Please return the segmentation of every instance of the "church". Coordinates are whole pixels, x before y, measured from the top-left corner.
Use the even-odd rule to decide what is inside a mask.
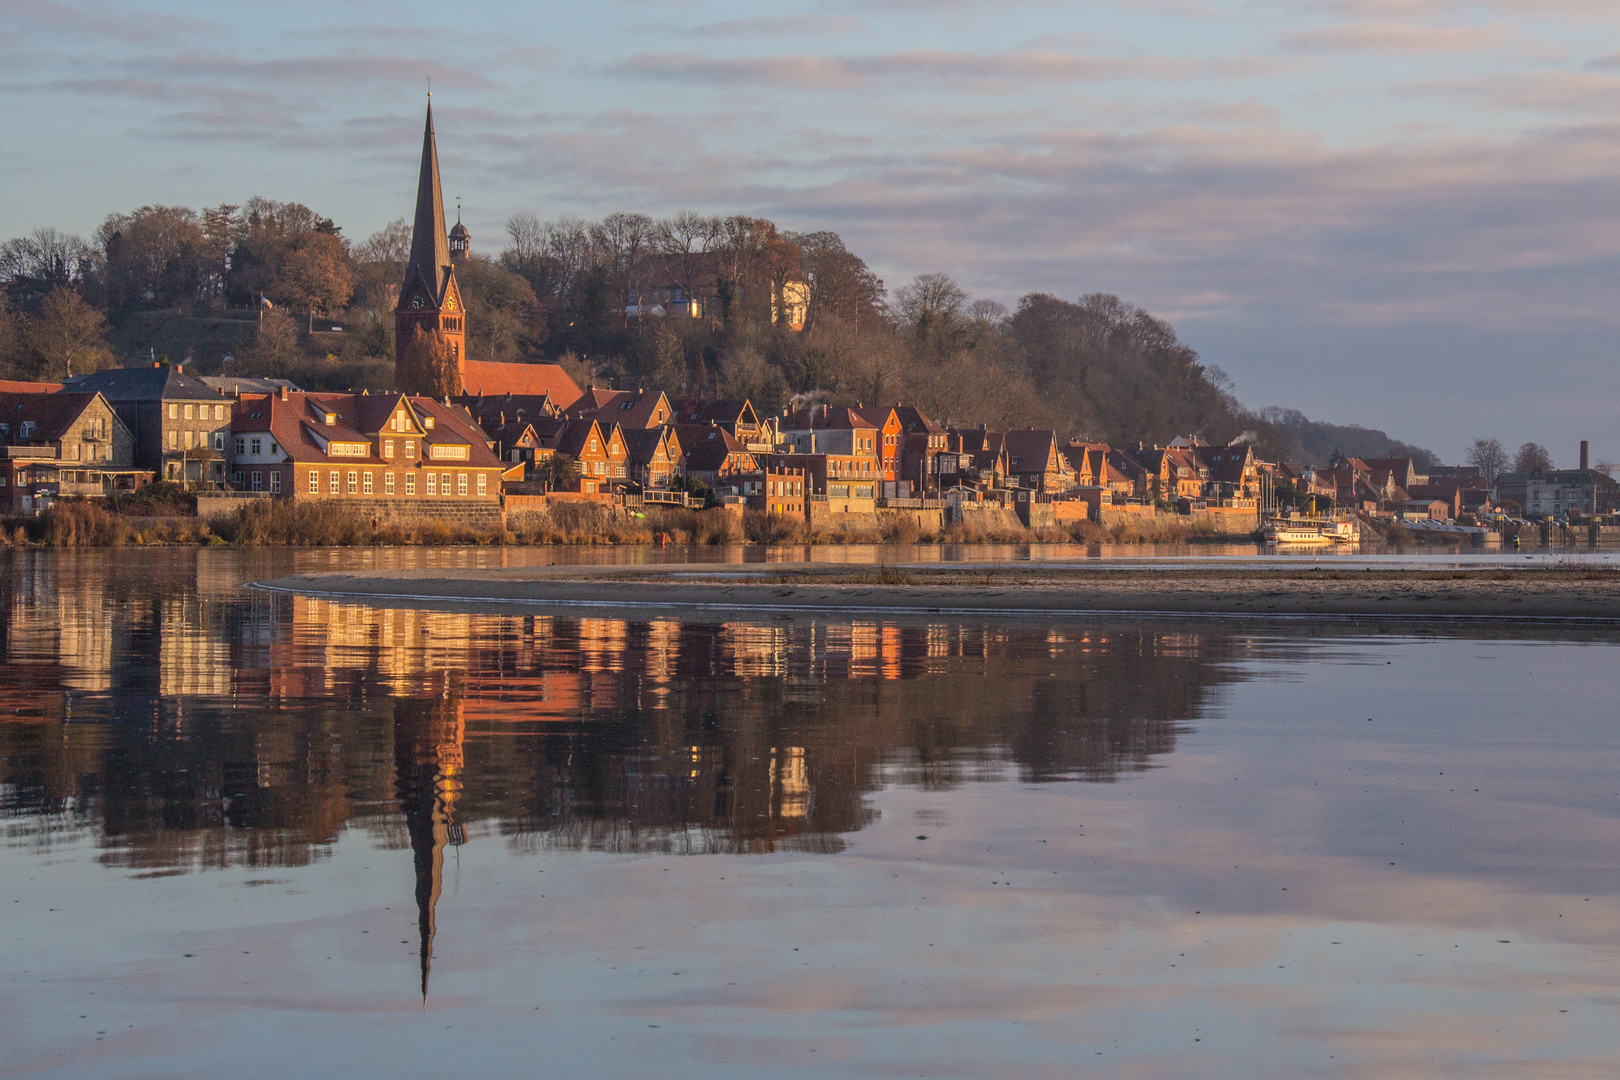
[[[582,396],[579,388],[558,364],[503,363],[470,358],[467,349],[467,313],[457,279],[456,267],[469,256],[471,236],[461,221],[447,231],[431,100],[428,104],[410,253],[396,308],[396,388],[402,392],[440,397],[451,395],[548,397],[560,409],[566,409]]]

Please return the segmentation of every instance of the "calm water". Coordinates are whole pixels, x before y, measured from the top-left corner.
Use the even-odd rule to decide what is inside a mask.
[[[556,551],[252,552],[179,550],[10,554],[0,567],[0,1076],[593,1076],[1611,1077],[1620,1071],[1620,735],[1615,726],[1617,635],[1544,631],[1425,634],[1410,626],[1310,629],[1307,624],[895,619],[620,620],[377,609],[245,592],[243,582],[326,566],[491,565],[558,557]],[[564,558],[646,558],[654,552],[560,553]]]

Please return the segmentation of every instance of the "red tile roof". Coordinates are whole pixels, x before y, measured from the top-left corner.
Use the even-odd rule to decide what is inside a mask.
[[[0,380],[0,393],[15,394],[43,394],[61,391],[63,387],[62,383],[14,381]]]
[[[549,395],[554,402],[571,403],[581,398],[581,391],[561,366],[555,364],[529,363],[503,363],[469,360],[463,360],[462,371],[463,394],[490,396],[509,394],[532,396]]]

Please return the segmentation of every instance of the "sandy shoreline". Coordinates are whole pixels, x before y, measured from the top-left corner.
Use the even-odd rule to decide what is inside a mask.
[[[1620,571],[1608,569],[1420,568],[1350,570],[1289,567],[1058,567],[1024,563],[983,565],[849,566],[801,564],[743,566],[555,567],[487,571],[353,572],[293,575],[261,584],[269,590],[393,604],[453,602],[511,610],[513,606],[612,607],[702,611],[870,612],[1054,614],[1121,613],[1205,615],[1369,617],[1620,622]]]

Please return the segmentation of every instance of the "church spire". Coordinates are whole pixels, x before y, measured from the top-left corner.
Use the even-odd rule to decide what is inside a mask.
[[[410,256],[405,275],[406,290],[416,274],[431,289],[435,304],[443,300],[451,266],[430,96],[427,110]]]

